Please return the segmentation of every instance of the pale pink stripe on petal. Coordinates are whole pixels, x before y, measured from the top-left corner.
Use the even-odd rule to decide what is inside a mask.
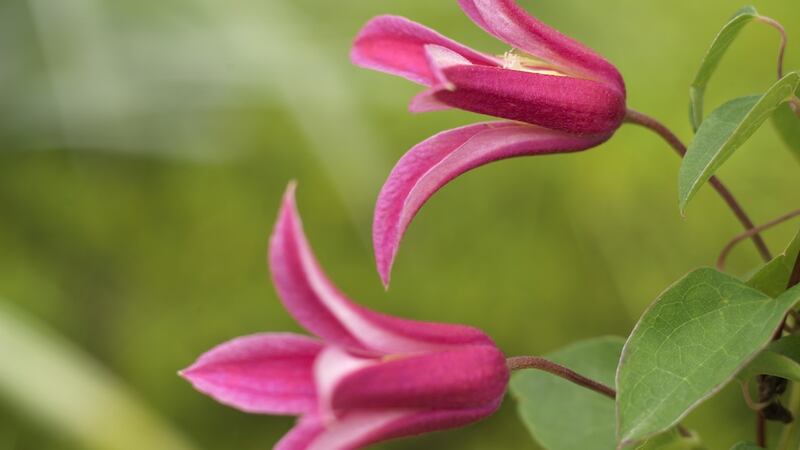
[[[222,403],[246,412],[272,414],[301,414],[316,410],[317,398],[313,375],[313,364],[322,347],[320,341],[304,336],[286,333],[265,333],[237,338],[216,347],[203,355],[190,367],[181,372],[182,376],[192,383],[195,388]]]
[[[411,353],[441,349],[449,346],[492,342],[485,334],[473,328],[463,326],[410,321],[372,312],[350,301],[331,283],[322,271],[312,252],[304,234],[294,199],[294,187],[292,184],[287,191],[271,241],[269,255],[271,272],[277,291],[286,308],[301,325],[326,341],[349,349],[382,354]]]
[[[495,66],[500,65],[496,58],[483,54],[450,39],[431,29],[403,17],[386,15],[377,17],[369,21],[356,37],[351,53],[352,62],[359,66],[400,76],[424,85],[431,85],[435,83],[435,78],[426,59],[424,45],[433,44],[450,49],[475,64]]]
[[[342,379],[357,371],[380,363],[380,359],[356,355],[338,347],[327,347],[316,360],[314,366],[314,375],[319,397],[319,411],[325,421],[332,420],[336,412],[332,406],[332,396]]]
[[[405,415],[383,426],[366,439],[362,445],[367,445],[385,440],[418,435],[438,431],[463,427],[488,417],[495,413],[502,403],[503,397],[499,397],[483,406],[461,409],[422,410],[412,414]]]
[[[530,15],[513,0],[458,0],[461,7],[475,23],[486,31],[507,44],[548,62],[557,64],[560,68],[577,76],[603,81],[623,93],[625,89],[623,79],[615,67],[601,56],[583,44],[561,33]]]
[[[502,397],[480,407],[450,410],[407,410],[385,411],[354,411],[327,426],[325,432],[319,435],[306,450],[358,450],[379,442],[402,437],[413,436],[436,431],[461,427],[485,418],[494,413],[500,406]]]
[[[313,441],[325,432],[322,422],[316,415],[311,414],[300,418],[295,425],[273,448],[273,450],[307,450]]]
[[[352,309],[350,303],[323,274],[316,261],[306,240],[296,208],[294,196],[295,186],[293,182],[287,189],[275,228],[270,239],[269,252],[269,266],[273,281],[280,298],[288,312],[306,329],[327,341],[348,347],[363,348],[362,344],[341,321],[336,309],[347,310]]]
[[[371,444],[388,439],[383,437],[383,430],[391,429],[393,424],[407,420],[415,415],[413,411],[395,410],[383,410],[379,411],[358,411],[350,412],[345,416],[333,422],[325,423],[325,430],[312,441],[306,450],[356,450],[361,449]]]
[[[509,373],[504,355],[495,346],[482,345],[478,346],[466,346],[438,352],[403,356],[376,364],[365,365],[339,374],[339,380],[332,386],[333,390],[322,395],[329,396],[333,411],[342,411],[360,409],[403,408],[426,409],[457,409],[482,406],[504,395],[509,377]],[[322,356],[315,368],[317,374],[326,370],[327,366]]]
[[[425,54],[432,73],[434,77],[434,81],[429,89],[427,89],[413,98],[409,106],[410,112],[417,113],[429,112],[449,109],[452,107],[436,98],[436,94],[442,90],[452,90],[456,87],[447,81],[443,70],[447,68],[462,65],[473,65],[459,54],[449,49],[436,45],[430,44],[425,46]]]
[[[373,240],[378,270],[384,284],[388,285],[392,265],[403,234],[413,218],[425,202],[439,189],[451,180],[470,170],[494,161],[519,156],[580,151],[598,145],[608,139],[610,135],[580,136],[513,122],[491,122],[472,125],[440,133],[414,147],[402,157],[389,176],[383,187],[376,204],[373,225]]]

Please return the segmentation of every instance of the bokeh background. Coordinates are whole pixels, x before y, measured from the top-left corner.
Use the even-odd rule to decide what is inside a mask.
[[[441,130],[482,119],[454,111],[412,116],[405,104],[419,88],[403,80],[358,69],[347,60],[350,40],[369,17],[383,13],[403,14],[478,48],[500,54],[508,49],[472,26],[453,1],[191,0],[3,0],[0,7],[0,450],[81,449],[268,449],[291,425],[292,419],[244,415],[198,394],[175,373],[212,346],[235,336],[266,330],[299,330],[279,304],[268,278],[264,254],[281,195],[289,179],[299,180],[299,204],[310,238],[324,267],[345,292],[368,306],[410,318],[467,323],[488,331],[508,354],[541,354],[596,335],[626,335],[643,309],[667,285],[694,267],[712,264],[720,247],[741,228],[712,191],[704,189],[683,220],[677,212],[677,157],[660,140],[641,129],[624,126],[612,141],[586,153],[502,161],[462,177],[437,194],[412,225],[397,261],[391,291],[384,293],[373,267],[370,242],[371,206],[392,164],[415,143]],[[691,137],[687,119],[688,85],[704,51],[721,25],[741,4],[727,0],[632,1],[521,0],[536,15],[608,56],[626,77],[631,106],[661,118],[685,138]],[[800,168],[768,125],[723,169],[722,176],[758,223],[799,206]],[[773,29],[753,24],[745,30],[713,80],[708,96],[709,108],[730,97],[761,92],[773,82],[778,39]],[[537,449],[516,416],[510,397],[496,416],[466,429],[399,441],[375,448]],[[708,403],[687,420],[714,450],[750,436],[753,420],[733,386]],[[790,36],[800,38],[800,3],[792,0],[764,0],[755,4],[761,12],[784,22]],[[734,254],[730,269],[744,275],[759,263],[752,245],[744,244]],[[796,224],[767,233],[772,249],[779,250],[797,229]],[[799,40],[790,41],[787,68],[800,66]]]

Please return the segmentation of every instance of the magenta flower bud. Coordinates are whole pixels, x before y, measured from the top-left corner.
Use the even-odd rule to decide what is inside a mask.
[[[412,111],[425,111],[452,107],[575,134],[613,133],[620,125],[626,113],[626,94],[623,79],[615,67],[590,49],[530,16],[512,0],[459,0],[461,7],[474,22],[488,33],[514,48],[501,57],[481,53],[449,39],[430,29],[402,17],[380,16],[370,21],[356,37],[350,58],[357,65],[401,76],[429,87],[411,103]]]
[[[439,134],[413,148],[397,164],[383,187],[376,206],[373,228],[373,239],[378,269],[384,284],[388,285],[392,265],[403,233],[417,212],[432,194],[462,173],[490,162],[511,157],[578,151],[596,146],[610,138],[623,121],[626,113],[626,91],[622,77],[614,66],[590,49],[530,16],[512,0],[459,0],[460,7],[482,29],[513,48],[503,56],[494,56],[475,51],[415,22],[397,16],[380,16],[368,22],[355,39],[351,57],[356,65],[401,76],[428,87],[411,102],[410,110],[419,112],[456,108],[506,119],[512,122],[482,123]]]
[[[281,450],[343,450],[358,449],[383,440],[462,426],[490,415],[499,407],[507,386],[509,374],[504,356],[487,335],[472,327],[412,321],[380,314],[359,306],[348,299],[332,284],[321,270],[304,235],[294,200],[294,187],[289,186],[270,244],[269,259],[273,280],[284,305],[296,320],[320,339],[285,333],[265,333],[238,338],[211,349],[181,374],[200,391],[223,403],[246,412],[268,414],[301,415],[297,425],[273,448]]]

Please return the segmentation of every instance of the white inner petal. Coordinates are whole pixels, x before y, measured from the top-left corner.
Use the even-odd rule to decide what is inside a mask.
[[[515,49],[507,51],[502,57],[503,68],[511,70],[521,71],[540,74],[558,76],[565,76],[567,75],[557,70],[549,64],[533,56]]]

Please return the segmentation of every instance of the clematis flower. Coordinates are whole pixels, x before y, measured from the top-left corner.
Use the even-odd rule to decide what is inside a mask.
[[[237,338],[212,349],[180,374],[199,390],[220,402],[249,413],[301,415],[296,426],[274,447],[279,450],[342,450],[357,449],[379,441],[465,425],[491,415],[499,406],[506,390],[509,374],[504,356],[487,335],[472,327],[411,321],[373,312],[350,301],[332,284],[321,270],[304,235],[294,200],[294,186],[289,187],[270,243],[269,260],[274,284],[285,307],[294,318],[317,338],[287,333],[265,333]]]
[[[373,234],[377,266],[384,284],[388,284],[390,271],[403,233],[424,202],[446,183],[469,170],[494,161],[511,157],[580,151],[596,146],[610,138],[623,121],[626,113],[626,91],[622,77],[614,66],[592,50],[532,17],[512,0],[459,0],[460,6],[474,23],[513,49],[500,57],[475,51],[411,20],[395,16],[380,16],[368,22],[355,39],[351,59],[356,65],[400,76],[428,87],[409,104],[412,113],[454,108],[501,118],[508,121],[482,123],[441,133],[414,147],[396,165],[380,193],[375,212]]]

